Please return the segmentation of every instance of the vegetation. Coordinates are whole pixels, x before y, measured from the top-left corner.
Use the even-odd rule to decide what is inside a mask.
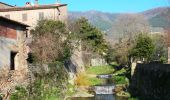
[[[112,28],[112,31],[115,35],[115,33],[118,34],[119,34],[120,41],[123,41],[125,39],[130,40],[130,42],[133,42],[136,36],[140,33],[145,33],[149,32],[149,24],[147,20],[146,21],[145,17],[139,14],[125,14],[118,16],[116,19]]]
[[[67,81],[68,79],[67,73],[64,67],[63,68],[63,64],[59,62],[57,62],[49,64],[49,72],[47,72],[43,74],[41,72],[34,72],[35,80],[27,86],[27,88],[19,86],[20,87],[16,87],[16,92],[13,93],[11,97],[11,100],[24,100],[26,99],[31,100],[35,99],[36,100],[46,100],[50,98],[52,98],[49,100],[54,100],[64,98],[65,94],[69,93],[70,92],[67,88],[68,84],[69,85]],[[52,99],[53,98],[55,99]]]
[[[28,91],[23,87],[16,86],[15,90],[17,91],[11,95],[10,100],[25,100],[28,96]]]
[[[92,52],[96,52],[100,54],[102,54],[106,52],[107,50],[107,45],[105,41],[103,36],[104,34],[98,29],[90,24],[87,19],[83,18],[81,18],[76,21],[77,22],[70,23],[69,28],[73,33],[73,35],[76,39],[77,40],[81,42],[81,45],[84,51]]]
[[[147,62],[155,60],[160,61],[164,63],[167,61],[167,51],[163,37],[157,36],[150,37],[146,34],[140,32],[147,32],[148,24],[143,18],[141,21],[142,16],[132,15],[128,15],[128,20],[126,20],[122,17],[118,18],[115,25],[118,29],[115,31],[126,37],[121,39],[121,41],[112,48],[112,47],[108,45],[104,39],[104,34],[98,29],[90,24],[87,19],[81,18],[72,23],[69,23],[69,30],[72,32],[68,32],[67,28],[65,24],[59,21],[48,20],[44,20],[40,21],[35,29],[30,32],[33,34],[33,41],[31,45],[32,51],[31,57],[32,57],[31,61],[35,65],[35,69],[31,71],[35,79],[30,79],[29,86],[25,87],[20,86],[16,87],[16,91],[11,95],[11,100],[34,100],[56,100],[56,99],[60,100],[64,98],[64,96],[71,94],[73,91],[68,89],[75,86],[71,86],[68,82],[68,74],[64,66],[64,62],[71,57],[73,46],[70,44],[76,41],[81,46],[83,51],[93,53],[98,54],[105,58],[110,65],[102,66],[91,66],[87,68],[85,73],[78,73],[77,77],[74,81],[76,86],[92,86],[101,84],[105,82],[104,79],[97,78],[96,75],[103,74],[111,74],[113,75],[111,79],[116,85],[125,85],[125,87],[120,86],[121,90],[120,94],[125,94],[130,95],[123,90],[129,83],[126,75],[129,74],[130,65],[129,67],[130,57],[132,57],[136,60],[143,60],[143,59]],[[118,65],[123,66],[121,69],[117,69]],[[128,100],[138,100],[135,98],[131,98]],[[122,68],[127,65],[129,69]]]
[[[69,44],[69,40],[68,40],[69,35],[66,29],[66,28],[65,24],[59,21],[49,20],[42,20],[40,21],[39,21],[37,26],[36,26],[34,30],[31,31],[31,32],[33,36],[33,41],[31,45],[32,53],[36,61],[36,63],[38,62],[42,63],[47,63],[55,61],[60,61],[64,59],[65,58],[69,57],[70,54],[68,54],[69,50],[72,50],[67,48],[71,48]]]
[[[95,77],[88,77],[89,83],[90,81],[90,86],[100,85],[104,83],[104,79],[100,79]]]
[[[84,74],[79,74],[76,79],[75,82],[76,85],[79,86],[93,86],[98,85],[103,83],[103,79],[95,78],[97,77],[89,76],[88,74],[82,73]]]
[[[133,48],[131,54],[132,56],[141,60],[142,60],[143,58],[147,60],[144,61],[146,61],[150,60],[152,55],[153,55],[155,46],[154,46],[153,42],[151,38],[145,34],[139,34],[137,38],[135,47]]]
[[[154,47],[154,52],[151,58],[152,61],[159,61],[163,63],[166,63],[168,59],[168,54],[167,56],[168,52],[166,44],[166,41],[165,41],[163,36],[162,35],[154,34],[156,35],[152,35],[152,37],[151,37],[153,41],[155,48]]]
[[[114,70],[112,66],[92,66],[88,68],[87,67],[86,73],[91,74],[110,74],[114,72]]]
[[[39,100],[45,100],[49,99],[54,100],[64,98],[65,94],[67,94],[68,90],[68,74],[64,66],[64,61],[68,59],[70,56],[71,52],[71,48],[69,44],[69,35],[66,28],[65,24],[59,21],[49,20],[43,20],[39,21],[37,26],[31,32],[33,36],[33,40],[31,45],[32,53],[34,64],[34,68],[30,70],[35,78],[31,77],[28,87],[24,89],[26,89],[27,93],[21,91],[25,90],[21,88],[16,88],[19,90],[18,91],[12,94],[12,98],[14,98],[14,100],[22,100],[22,98],[26,98],[29,100],[34,100],[32,99]]]
[[[75,82],[76,85],[79,86],[89,86],[89,84],[90,84],[87,76],[84,72],[83,74],[79,74],[76,79]]]

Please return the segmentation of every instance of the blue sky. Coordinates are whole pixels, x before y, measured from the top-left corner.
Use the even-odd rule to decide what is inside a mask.
[[[69,11],[83,11],[96,10],[106,12],[116,12],[120,13],[127,12],[131,13],[144,11],[150,9],[158,7],[166,6],[170,6],[170,0],[60,0],[61,3],[65,3],[69,5],[68,6]],[[2,2],[4,2],[10,4],[19,6],[23,6],[24,5],[26,1],[30,1],[34,2],[34,0],[0,0]],[[58,0],[39,0],[39,3],[42,4],[51,4],[56,2]]]

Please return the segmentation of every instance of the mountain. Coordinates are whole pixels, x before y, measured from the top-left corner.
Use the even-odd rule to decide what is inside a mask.
[[[97,11],[88,11],[86,12],[70,12],[69,14],[69,18],[72,19],[76,19],[82,17],[84,17],[88,19],[91,24],[101,29],[102,30],[106,30],[111,28],[113,24],[115,19],[117,19],[115,18],[121,14],[115,13],[108,13]]]
[[[69,12],[69,18],[74,20],[75,19],[82,17],[84,17],[88,19],[91,24],[99,28],[103,31],[107,33],[106,40],[113,43],[117,42],[120,37],[119,38],[119,34],[118,34],[113,33],[110,31],[113,26],[114,23],[116,18],[122,14],[125,14],[123,13],[109,13],[97,11],[88,11],[86,12]],[[159,7],[161,8],[156,8],[152,9],[142,12],[141,12],[137,14],[142,14],[148,21],[151,27],[152,31],[162,32],[164,27],[170,27],[170,7]]]
[[[162,28],[166,27],[170,27],[170,7],[159,7],[161,8],[157,8],[149,10],[142,12],[142,13],[148,20],[152,27],[164,27]]]
[[[122,14],[123,13],[109,13],[97,11],[88,11],[86,12],[69,12],[69,18],[72,19],[76,19],[82,17],[86,17],[92,24],[101,29],[105,31],[111,28],[114,23],[114,22],[117,17],[118,16]],[[154,27],[160,27],[164,28],[165,27],[169,27],[170,25],[170,7],[159,7],[161,8],[156,8],[152,9],[142,12],[138,13],[144,15],[148,20],[151,26]]]

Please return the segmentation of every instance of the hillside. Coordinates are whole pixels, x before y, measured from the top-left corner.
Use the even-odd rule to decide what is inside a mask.
[[[76,19],[82,17],[86,17],[92,24],[93,25],[99,28],[107,33],[107,37],[106,35],[107,40],[108,40],[115,43],[115,41],[118,41],[119,35],[117,34],[113,34],[113,33],[109,31],[112,27],[114,23],[116,18],[120,15],[124,13],[109,13],[97,11],[88,11],[86,12],[70,12],[69,14],[69,18],[72,19]],[[148,21],[153,30],[159,31],[163,31],[158,29],[161,29],[165,27],[169,27],[170,25],[170,7],[159,7],[161,8],[156,8],[152,9],[142,12],[138,13],[141,14],[148,20]]]
[[[157,8],[142,12],[143,15],[147,18],[149,22],[152,27],[169,27],[170,25],[170,7],[160,7],[162,8]]]
[[[115,13],[111,14],[113,13],[108,13],[97,11],[88,11],[86,12],[70,12],[69,14],[69,18],[72,19],[76,19],[81,17],[85,17],[86,18],[95,26],[103,30],[106,30],[111,28],[114,22],[114,21],[119,14]]]
[[[119,13],[109,13],[97,11],[89,11],[85,12],[71,12],[69,13],[69,17],[70,19],[74,19],[82,17],[86,17],[92,24],[101,29],[104,30],[110,29],[114,22],[117,16],[122,15]],[[149,10],[139,13],[140,14],[144,15],[148,20],[151,26],[156,27],[165,27],[170,26],[170,7],[159,7],[161,8],[157,8]]]

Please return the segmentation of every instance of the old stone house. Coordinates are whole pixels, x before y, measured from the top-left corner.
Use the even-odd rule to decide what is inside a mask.
[[[30,27],[27,25],[22,23],[0,16],[0,93],[1,91],[1,90],[10,86],[12,85],[9,85],[11,80],[10,79],[14,80],[15,82],[24,80],[28,77],[26,76],[28,71],[27,68],[27,58],[28,48],[26,44],[27,34],[27,27]]]
[[[37,21],[44,19],[48,19],[59,20],[65,22],[67,21],[67,4],[61,4],[59,3],[46,5],[42,5],[38,4],[38,0],[35,0],[35,4],[33,6],[30,2],[26,2],[25,6],[23,7],[19,7],[15,6],[11,7],[12,6],[5,7],[8,5],[7,3],[6,6],[4,6],[0,7],[0,16],[3,16],[8,18],[14,20],[25,23],[26,24],[30,26],[30,29],[35,27],[37,25]],[[5,4],[3,3],[0,2],[0,6]]]

